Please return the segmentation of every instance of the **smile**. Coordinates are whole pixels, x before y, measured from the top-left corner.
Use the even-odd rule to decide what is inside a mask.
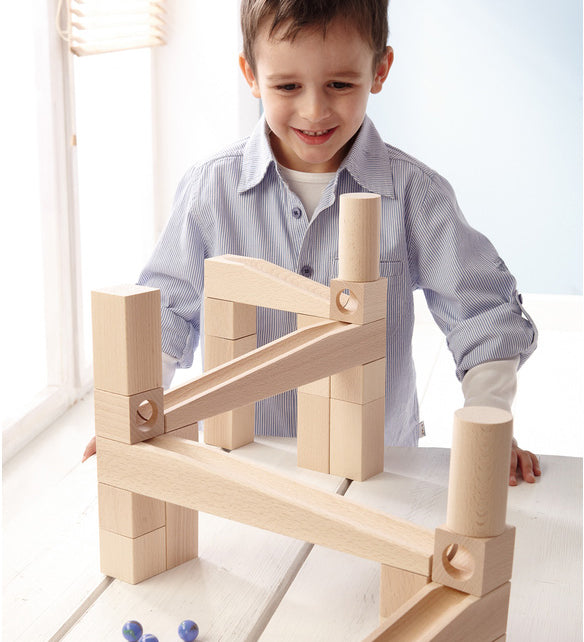
[[[305,130],[294,128],[294,131],[299,138],[304,142],[312,145],[325,143],[330,139],[337,129],[337,126],[332,128],[319,130]]]

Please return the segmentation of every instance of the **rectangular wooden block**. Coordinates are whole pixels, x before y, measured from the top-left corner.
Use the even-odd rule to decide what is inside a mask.
[[[382,358],[364,365],[354,367],[331,376],[331,397],[337,399],[362,404],[381,398],[385,395],[385,383],[386,359]]]
[[[380,618],[387,618],[412,597],[428,583],[430,582],[430,577],[383,564],[381,564],[380,585]]]
[[[101,528],[124,536],[128,538],[135,538],[165,526],[165,503],[161,501],[99,482],[98,487],[99,523]]]
[[[254,441],[255,425],[255,404],[248,405],[210,417],[204,420],[204,437],[205,443],[227,449],[232,450]],[[205,370],[211,369],[255,349],[257,345],[257,338],[255,334],[234,340],[212,336],[205,334],[204,358]]]
[[[226,338],[231,339],[236,339],[251,335],[256,333],[256,306],[206,297],[204,304],[204,331],[206,335]]]
[[[228,339],[205,334],[204,343],[204,370],[207,371],[257,348],[257,338],[255,334],[237,339]]]
[[[300,391],[314,395],[318,395],[326,397],[330,397],[330,377],[326,377],[298,387],[298,391]],[[323,318],[302,314],[297,314],[297,329],[305,328],[305,327],[327,323]]]
[[[95,419],[95,430],[97,435],[130,444],[137,443],[164,433],[163,389],[160,387],[155,389],[127,396],[96,389],[94,393]]]
[[[435,550],[432,577],[433,581],[466,593],[481,597],[507,582],[511,577],[512,573],[515,533],[515,527],[507,526],[501,535],[489,538],[479,538],[464,536],[453,532],[444,527],[437,528],[435,535]]]
[[[297,394],[297,460],[298,466],[328,474],[330,470],[330,401],[328,397],[304,393],[299,390]]]
[[[160,290],[134,285],[125,285],[92,292],[93,342],[95,388],[128,396],[162,386],[161,333]]]
[[[368,323],[387,317],[387,278],[381,278],[376,281],[368,282],[355,282],[338,279],[331,279],[330,286],[330,318],[351,323],[362,324]]]
[[[353,480],[362,481],[383,471],[384,457],[384,433],[385,399],[381,398],[365,404],[357,404],[340,400],[331,399],[331,434],[330,457],[330,474],[342,476]]]
[[[255,433],[255,404],[249,404],[249,405],[238,408],[203,420],[204,432],[204,439],[205,443],[223,448],[227,450],[233,450],[254,441]]]
[[[173,568],[198,556],[198,512],[194,510],[186,508],[170,503],[166,503],[166,561],[167,569]]]
[[[101,570],[104,574],[131,584],[136,584],[148,578],[158,574],[166,570],[166,543],[165,539],[166,529],[163,527],[136,538],[131,538],[100,528],[100,560]]]

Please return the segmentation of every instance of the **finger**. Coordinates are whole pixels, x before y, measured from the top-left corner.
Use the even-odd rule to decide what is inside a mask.
[[[522,473],[523,479],[529,483],[534,483],[536,474],[540,475],[542,471],[536,472],[536,465],[539,471],[539,467],[536,456],[532,453],[528,451],[523,451],[519,450],[519,466]]]
[[[96,440],[94,436],[87,445],[82,458],[82,463],[84,462],[96,453]]]
[[[509,484],[511,486],[516,486],[517,484],[516,472],[518,463],[517,452],[515,448],[512,448],[510,469]]]

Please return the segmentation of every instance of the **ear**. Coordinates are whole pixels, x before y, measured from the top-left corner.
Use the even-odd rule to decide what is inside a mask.
[[[384,55],[377,65],[370,93],[375,94],[380,92],[388,75],[394,59],[394,55],[392,47],[388,46]]]
[[[242,53],[239,56],[239,65],[242,72],[246,81],[250,87],[253,96],[257,98],[261,98],[260,90],[259,85],[256,80],[255,75],[250,65]]]

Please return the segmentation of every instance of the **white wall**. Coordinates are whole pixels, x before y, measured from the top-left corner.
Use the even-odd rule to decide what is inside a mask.
[[[240,51],[239,0],[223,0],[219,2],[196,0],[167,0],[168,45],[152,50],[154,133],[154,171],[156,232],[160,233],[169,215],[172,201],[178,182],[186,170],[192,165],[240,138],[249,134],[259,117],[259,103],[251,94],[238,68],[238,55]]]
[[[453,185],[467,219],[490,237],[526,292],[573,294],[582,293],[582,9],[580,0],[513,0],[390,0],[390,43],[395,49],[395,63],[383,92],[371,99],[369,112],[385,140],[409,152],[445,176]]]

